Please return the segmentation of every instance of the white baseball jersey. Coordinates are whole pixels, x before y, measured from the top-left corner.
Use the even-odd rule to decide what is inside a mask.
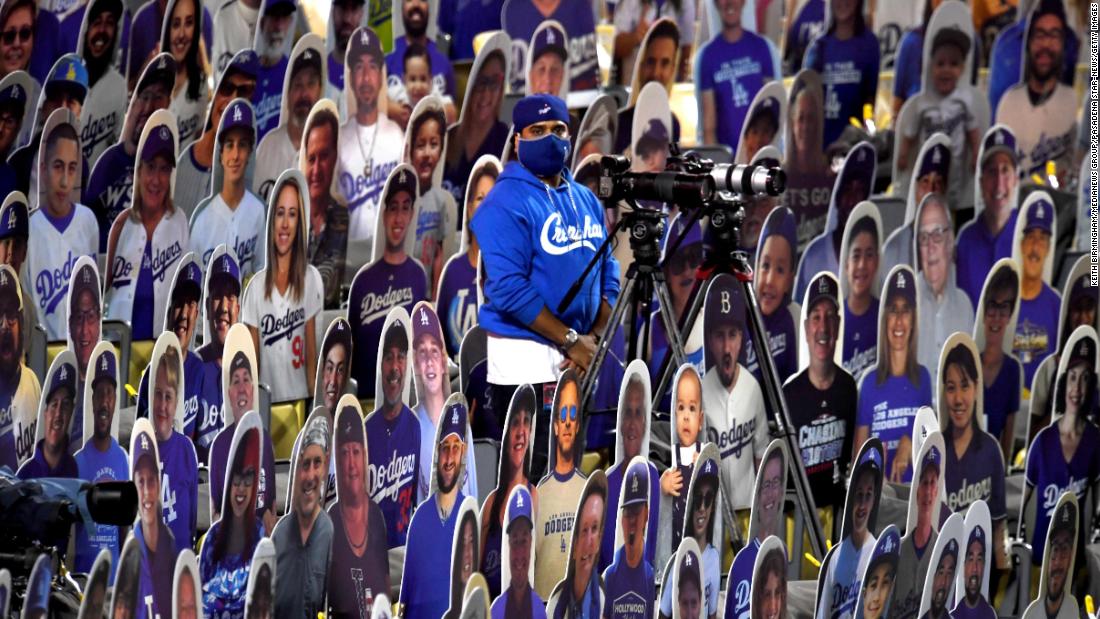
[[[40,384],[36,375],[28,367],[22,366],[20,374],[20,381],[7,412],[10,416],[16,445],[16,460],[19,466],[32,457],[35,445],[37,414],[41,392]]]
[[[266,214],[262,202],[247,189],[236,209],[230,209],[219,193],[215,195],[205,208],[195,214],[191,222],[190,249],[198,255],[205,270],[214,249],[221,243],[233,248],[238,259],[242,281],[264,267]]]
[[[261,381],[271,387],[272,402],[280,402],[307,398],[308,392],[306,369],[305,323],[316,316],[323,308],[323,286],[319,271],[311,265],[307,265],[304,280],[304,289],[298,302],[291,299],[289,287],[286,296],[281,295],[277,287],[273,287],[270,298],[265,297],[265,270],[258,271],[246,288],[240,314],[240,321],[258,330]]]
[[[1077,99],[1072,88],[1059,83],[1052,94],[1037,106],[1031,103],[1026,83],[1021,83],[1006,91],[997,108],[996,121],[1010,127],[1015,134],[1020,155],[1019,170],[1025,177],[1035,172],[1045,176],[1045,165],[1048,160],[1054,160],[1060,173],[1072,167],[1077,127]]]
[[[81,124],[81,142],[84,160],[91,166],[98,160],[99,156],[105,149],[118,141],[128,103],[126,80],[119,71],[112,66],[106,71],[89,91],[82,107],[80,120]]]
[[[341,127],[339,138],[339,159],[337,173],[340,191],[347,200],[350,215],[349,230],[349,239],[353,241],[365,241],[373,239],[381,193],[386,180],[390,173],[403,159],[404,135],[399,126],[381,113],[377,123],[367,126],[359,125],[354,117]]]
[[[296,168],[298,163],[298,150],[294,148],[285,125],[273,129],[260,141],[255,159],[252,190],[265,204],[269,201],[269,193],[279,175],[287,169]]]
[[[170,102],[169,110],[177,117],[180,151],[201,136],[206,117],[209,100],[209,94],[204,80],[200,88],[198,99],[190,99],[187,95],[187,85],[183,86]]]
[[[715,367],[706,373],[702,382],[703,407],[706,424],[706,441],[715,443],[720,453],[720,477],[722,485],[724,525],[728,527],[735,525],[734,511],[751,507],[755,478],[754,455],[763,455],[769,441],[767,422],[761,390],[755,378],[745,367],[740,364],[733,390],[729,391],[722,385]]]
[[[189,245],[189,234],[186,218],[180,209],[174,209],[162,217],[155,230],[151,242],[151,266],[155,303],[152,323],[156,331],[163,323],[169,300],[172,281],[177,264],[186,252]],[[144,225],[126,216],[119,234],[111,267],[113,279],[107,294],[107,318],[131,321],[133,313],[133,305],[147,238]]]
[[[52,221],[46,214],[45,207],[37,209],[32,213],[29,222],[30,243],[28,248],[26,265],[30,300],[35,304],[40,322],[46,330],[48,339],[52,341],[65,340],[68,328],[66,299],[72,270],[78,258],[85,255],[97,258],[99,231],[95,216],[90,209],[80,204],[74,204],[70,216],[62,221]]]
[[[252,47],[257,22],[259,15],[259,6],[255,9],[249,8],[242,2],[234,0],[223,3],[214,15],[212,55],[211,59],[215,75],[220,76],[232,59],[233,55],[239,50]]]

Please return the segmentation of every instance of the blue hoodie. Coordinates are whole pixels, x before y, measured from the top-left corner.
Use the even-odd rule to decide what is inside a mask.
[[[575,182],[569,171],[563,171],[563,180],[557,188],[550,188],[517,161],[510,161],[470,222],[480,246],[486,272],[484,284],[485,301],[479,309],[479,324],[487,331],[499,336],[534,340],[554,345],[528,328],[545,305],[565,324],[580,333],[587,333],[593,328],[602,299],[613,305],[619,292],[619,264],[609,251],[563,314],[555,310],[577,276],[582,272],[606,237],[601,205],[591,191]]]

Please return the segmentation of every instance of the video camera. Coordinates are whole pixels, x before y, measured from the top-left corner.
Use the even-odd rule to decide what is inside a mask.
[[[786,190],[786,173],[780,168],[769,168],[761,165],[719,164],[691,153],[681,156],[674,150],[668,159],[664,172],[630,172],[630,160],[622,156],[610,155],[601,157],[598,184],[598,197],[613,205],[621,201],[648,200],[675,204],[684,209],[692,209],[708,205],[724,194],[736,194],[747,197],[759,195],[778,196]]]

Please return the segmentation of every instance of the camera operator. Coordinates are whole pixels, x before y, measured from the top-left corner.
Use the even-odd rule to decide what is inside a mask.
[[[532,95],[519,100],[512,111],[517,160],[510,160],[470,223],[479,242],[485,270],[484,283],[485,302],[479,310],[479,323],[487,332],[487,380],[490,385],[492,407],[502,417],[518,384],[533,384],[542,401],[549,401],[537,385],[554,384],[563,369],[574,366],[581,374],[589,370],[597,347],[597,336],[606,325],[619,290],[619,265],[609,251],[592,271],[569,307],[559,315],[554,312],[576,275],[584,270],[606,237],[602,208],[592,192],[575,181],[566,167],[569,149],[568,111],[563,100],[549,95]],[[543,410],[536,425],[541,434],[550,426]],[[532,470],[541,471],[538,461]]]

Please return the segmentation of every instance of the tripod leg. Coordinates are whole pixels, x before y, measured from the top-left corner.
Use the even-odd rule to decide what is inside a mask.
[[[664,323],[667,334],[676,334],[681,344],[693,329],[699,313],[702,309],[705,298],[705,291],[709,282],[710,278],[696,280],[691,295],[691,302],[684,317],[684,325],[682,330],[677,327],[674,319]],[[671,344],[673,337],[669,336],[670,347],[666,352],[659,370],[659,379],[653,391],[653,408],[657,408],[667,390],[675,372],[681,362],[676,362]]]
[[[595,386],[597,378],[615,333],[621,323],[625,311],[632,306],[632,301],[637,283],[635,269],[631,268],[627,275],[626,279],[603,333],[600,334],[600,341],[588,371],[582,379],[581,384],[580,402],[586,405]]]
[[[656,273],[654,287],[659,304],[660,315],[667,335],[668,347],[677,368],[687,362],[682,337],[677,328],[676,322],[672,312],[672,302],[662,275]],[[656,393],[663,393],[662,390]]]

